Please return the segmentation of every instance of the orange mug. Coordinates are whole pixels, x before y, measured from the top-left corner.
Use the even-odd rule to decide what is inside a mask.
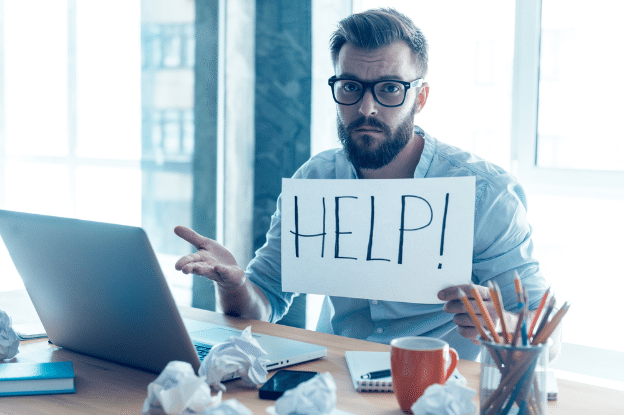
[[[412,413],[411,407],[423,394],[426,388],[435,383],[444,384],[456,367],[458,359],[458,355],[455,349],[449,347],[448,343],[437,338],[421,337],[403,337],[391,340],[391,369],[394,392],[402,410],[407,413]]]

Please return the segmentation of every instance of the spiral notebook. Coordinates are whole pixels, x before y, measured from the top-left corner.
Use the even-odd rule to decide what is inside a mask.
[[[364,379],[361,377],[372,372],[386,370],[390,370],[390,352],[354,351],[345,351],[345,357],[354,387],[359,392],[393,392],[393,385],[391,376],[375,379]],[[465,385],[467,384],[466,378],[455,368],[449,379],[453,379],[460,382]]]
[[[363,379],[360,377],[371,372],[383,370],[390,370],[390,352],[354,351],[345,351],[345,357],[347,364],[354,387],[359,392],[393,392],[392,376],[376,379]]]

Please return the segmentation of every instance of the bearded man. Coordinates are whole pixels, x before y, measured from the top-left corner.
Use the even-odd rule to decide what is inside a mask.
[[[430,88],[425,79],[428,67],[428,47],[425,37],[408,17],[392,9],[377,9],[350,16],[341,21],[331,40],[331,54],[336,74],[328,80],[337,108],[337,130],[343,148],[323,152],[309,159],[292,177],[298,179],[382,179],[475,176],[476,193],[472,274],[465,276],[476,284],[493,321],[499,321],[486,286],[489,281],[496,281],[502,292],[507,327],[515,327],[517,319],[514,274],[518,273],[528,293],[530,310],[535,309],[548,286],[534,257],[530,226],[527,222],[525,193],[516,179],[504,170],[470,153],[438,141],[413,123],[426,103]],[[458,297],[459,287],[474,301],[469,287],[465,285],[441,290],[438,295],[443,304],[422,304],[326,296],[317,330],[387,344],[394,338],[405,336],[424,336],[441,338],[458,351],[461,358],[475,360],[479,353],[477,330]],[[176,234],[194,245],[199,252],[182,257],[175,266],[179,271],[206,276],[215,282],[218,306],[224,313],[273,322],[278,321],[288,310],[296,293],[281,292],[281,203],[279,197],[265,245],[259,249],[245,271],[240,268],[231,254],[225,247],[184,227],[176,227]],[[551,352],[560,349],[558,338]]]

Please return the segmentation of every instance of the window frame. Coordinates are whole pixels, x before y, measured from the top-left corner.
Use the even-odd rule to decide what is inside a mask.
[[[537,163],[538,115],[540,68],[541,15],[542,7],[542,0],[517,0],[515,14],[515,37],[512,94],[511,143],[511,161],[512,171],[524,184],[528,188],[536,192],[566,195],[582,195],[592,197],[616,198],[623,199],[625,184],[623,171],[612,171],[539,167]]]

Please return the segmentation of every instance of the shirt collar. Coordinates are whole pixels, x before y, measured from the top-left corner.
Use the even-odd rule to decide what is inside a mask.
[[[415,125],[414,132],[424,138],[424,144],[421,156],[417,166],[414,173],[414,178],[425,178],[432,163],[434,156],[436,148],[436,140],[419,127]]]

